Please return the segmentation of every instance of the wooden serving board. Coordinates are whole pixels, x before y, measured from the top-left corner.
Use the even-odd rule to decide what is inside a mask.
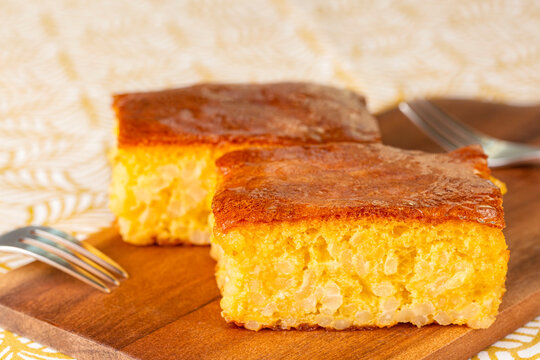
[[[509,190],[504,199],[507,225],[505,232],[511,252],[506,293],[497,322],[487,330],[472,330],[466,327],[432,325],[420,328],[409,325],[401,325],[387,329],[355,331],[261,331],[256,333],[225,324],[220,315],[219,294],[214,278],[214,263],[208,255],[208,247],[133,247],[122,242],[114,229],[108,229],[95,235],[88,240],[115,259],[127,269],[132,276],[109,295],[103,294],[54,269],[39,263],[33,263],[0,277],[0,326],[50,346],[79,359],[218,359],[332,358],[377,359],[388,358],[411,359],[464,359],[478,352],[540,313],[540,167],[497,170],[495,175],[507,183]],[[512,140],[540,143],[540,106],[524,108],[454,100],[439,101],[442,107],[487,133]],[[395,109],[379,115],[384,140],[387,144],[430,151],[441,151]]]

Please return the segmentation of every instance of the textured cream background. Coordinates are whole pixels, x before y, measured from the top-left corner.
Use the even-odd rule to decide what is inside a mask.
[[[511,102],[540,101],[540,1],[302,1],[298,0],[212,1],[152,1],[0,0],[0,220],[0,231],[31,223],[52,225],[83,236],[109,224],[112,218],[106,207],[109,174],[106,153],[112,142],[113,117],[109,107],[111,93],[182,85],[200,81],[260,81],[286,79],[302,79],[352,87],[367,94],[371,110],[378,111],[396,104],[399,100],[420,95],[461,96]],[[540,359],[539,318],[478,355],[479,359]],[[0,359],[54,359],[66,357],[31,341],[0,329]],[[27,260],[12,255],[0,254],[0,273],[19,266]]]

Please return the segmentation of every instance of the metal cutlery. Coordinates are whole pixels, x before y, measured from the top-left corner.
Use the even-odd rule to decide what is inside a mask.
[[[110,293],[111,289],[105,284],[120,285],[119,279],[128,279],[128,274],[121,266],[97,249],[89,244],[78,240],[74,237],[62,231],[47,226],[27,226],[7,233],[0,236],[0,251],[16,253],[27,255],[56,268],[90,285],[103,292]]]
[[[399,108],[409,119],[442,147],[448,151],[461,147],[474,144],[480,144],[483,148],[484,152],[488,155],[488,162],[489,166],[494,168],[514,165],[533,164],[540,164],[540,147],[507,141],[494,138],[479,132],[447,114],[430,102],[424,99],[420,99],[412,101],[399,103]]]

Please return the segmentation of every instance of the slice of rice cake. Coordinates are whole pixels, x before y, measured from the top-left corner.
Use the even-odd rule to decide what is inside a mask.
[[[156,244],[208,244],[211,230],[208,224],[211,201],[216,181],[215,159],[228,151],[251,146],[260,147],[337,142],[380,142],[380,135],[376,120],[367,112],[363,97],[351,91],[309,83],[271,83],[267,84],[201,84],[184,88],[152,92],[124,94],[115,96],[113,105],[118,123],[118,144],[113,159],[113,167],[110,206],[117,219],[121,235],[126,242],[139,245]]]
[[[229,153],[218,159],[219,181],[213,204],[214,226],[211,252],[218,259],[217,278],[222,295],[221,306],[224,319],[253,330],[264,328],[283,329],[320,327],[338,329],[391,326],[402,321],[420,326],[435,322],[441,324],[465,324],[474,328],[486,328],[494,322],[503,293],[509,254],[502,231],[504,223],[500,183],[491,177],[484,154],[478,146],[466,147],[447,154],[434,154],[403,150],[379,144],[330,144],[326,145],[267,149],[247,149]]]

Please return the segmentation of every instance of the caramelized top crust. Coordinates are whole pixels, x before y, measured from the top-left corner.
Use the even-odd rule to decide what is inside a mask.
[[[367,111],[363,97],[351,91],[308,83],[271,83],[267,84],[201,84],[190,87],[152,92],[124,94],[114,96],[113,106],[118,120],[118,146],[149,145],[231,144],[292,145],[332,142],[380,142],[380,135],[376,121]]]
[[[470,146],[445,154],[431,154],[418,151],[408,151],[379,144],[343,144],[312,145],[265,149],[247,149],[228,153],[217,160],[221,180],[212,204],[217,229],[224,233],[235,227],[248,224],[324,219],[393,218],[399,220],[415,220],[431,223],[442,223],[449,220],[476,222],[498,228],[504,227],[501,190],[489,180],[490,172],[487,166],[486,156],[480,146]]]

